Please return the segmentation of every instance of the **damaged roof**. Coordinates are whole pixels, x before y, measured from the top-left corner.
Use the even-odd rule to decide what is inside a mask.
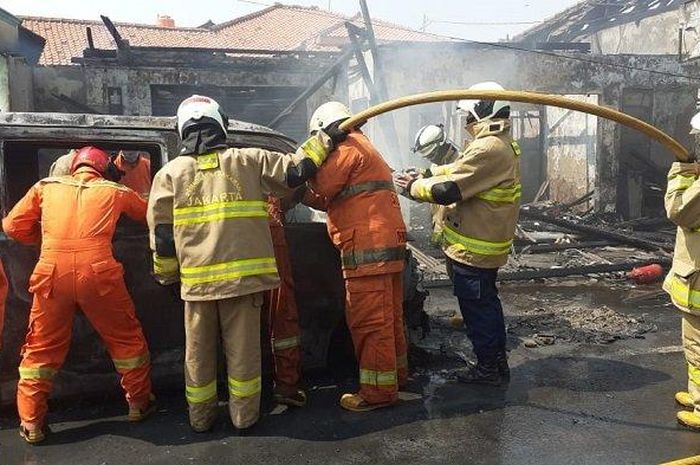
[[[362,21],[359,14],[351,18],[336,13],[316,8],[276,4],[257,12],[217,25],[209,23],[198,28],[174,27],[115,22],[118,32],[132,47],[156,47],[218,49],[244,49],[274,51],[336,51],[348,41],[344,23],[349,20],[361,27]],[[116,51],[116,43],[101,21],[34,17],[21,17],[22,26],[45,38],[46,44],[39,64],[49,66],[72,65],[74,57],[81,57],[88,46],[86,28],[91,27],[95,48]],[[410,42],[438,42],[454,40],[445,37],[417,31],[383,21],[373,20],[377,40],[381,42],[405,41]]]
[[[644,18],[679,9],[685,0],[587,0],[578,3],[554,16],[540,24],[514,37],[513,42],[576,42],[596,32],[618,25],[638,21]]]

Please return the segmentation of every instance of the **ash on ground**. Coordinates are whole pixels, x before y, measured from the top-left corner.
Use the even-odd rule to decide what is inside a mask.
[[[554,309],[536,308],[524,311],[510,317],[508,323],[508,333],[523,339],[524,345],[532,347],[543,345],[549,345],[560,342],[599,344],[608,344],[618,340],[637,338],[643,338],[645,334],[657,331],[657,327],[652,323],[647,322],[644,317],[632,317],[613,310],[606,306],[598,308],[583,308],[577,305],[571,307]]]

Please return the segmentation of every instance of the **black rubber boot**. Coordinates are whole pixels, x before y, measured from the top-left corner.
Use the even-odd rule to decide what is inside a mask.
[[[491,363],[478,363],[465,372],[459,373],[457,375],[458,381],[467,384],[477,384],[498,386],[502,385],[505,381],[499,370],[499,365],[496,361]]]
[[[504,352],[499,355],[497,361],[499,373],[505,382],[510,380],[510,370],[508,362],[507,354],[508,353]]]

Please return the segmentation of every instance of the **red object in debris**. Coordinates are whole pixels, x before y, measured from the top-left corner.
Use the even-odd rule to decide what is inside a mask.
[[[628,273],[628,277],[634,281],[638,284],[648,284],[653,283],[659,281],[663,277],[664,271],[661,265],[657,264],[653,264],[647,266],[635,268],[630,272]]]

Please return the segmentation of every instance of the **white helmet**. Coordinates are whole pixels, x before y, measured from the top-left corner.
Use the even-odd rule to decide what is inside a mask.
[[[430,161],[437,164],[443,164],[449,158],[455,154],[458,150],[452,141],[449,140],[442,124],[438,125],[429,125],[425,126],[418,131],[412,150],[415,153],[420,153],[424,157]]]
[[[494,100],[459,100],[456,110],[468,113],[468,122],[476,121],[480,121],[493,118],[501,111],[505,109],[510,109],[510,102]],[[483,82],[471,86],[469,90],[481,91],[498,90],[505,90],[501,85],[495,82]]]
[[[697,113],[691,120],[691,129],[690,133],[691,135],[700,134],[700,113]]]
[[[212,120],[219,125],[225,134],[227,133],[228,119],[223,113],[219,104],[213,99],[209,97],[197,95],[192,96],[182,101],[178,108],[177,116],[178,131],[182,139],[184,136],[184,130],[193,125],[202,123],[204,118]]]
[[[313,114],[310,120],[309,127],[310,134],[312,134],[319,130],[328,128],[332,124],[352,117],[352,114],[346,105],[336,101],[331,101],[319,106]]]

